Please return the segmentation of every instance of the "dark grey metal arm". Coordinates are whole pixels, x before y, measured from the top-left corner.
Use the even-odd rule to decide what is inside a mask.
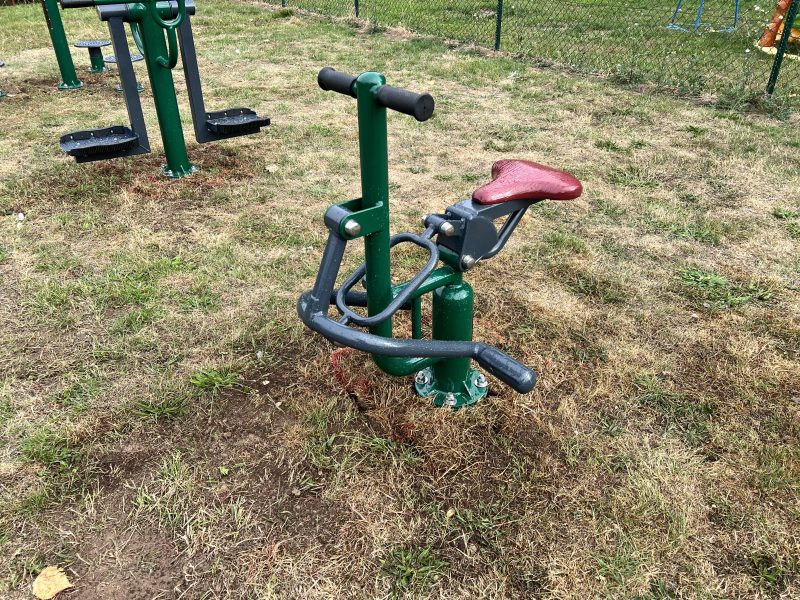
[[[520,393],[527,393],[535,386],[536,373],[496,348],[479,342],[388,338],[353,329],[330,318],[327,313],[333,296],[335,284],[344,253],[347,241],[335,231],[331,231],[326,246],[314,288],[301,296],[298,302],[298,314],[307,326],[331,341],[376,355],[392,357],[446,358],[467,357],[475,359],[482,367]]]

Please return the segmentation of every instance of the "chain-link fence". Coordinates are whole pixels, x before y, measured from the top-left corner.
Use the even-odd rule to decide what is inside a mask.
[[[779,7],[770,0],[282,0],[281,5],[334,16],[356,16],[382,25],[403,27],[415,31],[511,52],[547,64],[559,64],[585,72],[607,75],[625,83],[649,83],[692,95],[708,93],[732,99],[756,98],[762,96],[769,82],[781,36],[771,45],[761,49],[759,41],[771,21],[776,29],[781,23],[779,10],[783,16],[793,0],[781,0]],[[795,105],[800,104],[800,22],[798,17],[793,36],[789,38],[775,93]]]

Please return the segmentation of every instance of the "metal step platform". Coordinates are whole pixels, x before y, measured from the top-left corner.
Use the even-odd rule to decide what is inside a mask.
[[[234,108],[222,111],[207,113],[207,118],[205,124],[209,131],[218,134],[234,136],[252,134],[260,132],[261,128],[270,125],[270,119],[258,116],[252,109],[246,108]]]
[[[120,125],[115,125],[109,127],[91,130],[81,131],[67,134],[61,137],[60,144],[63,151],[76,159],[78,163],[88,161],[115,158],[128,155],[131,150],[139,144],[139,137],[131,128]]]

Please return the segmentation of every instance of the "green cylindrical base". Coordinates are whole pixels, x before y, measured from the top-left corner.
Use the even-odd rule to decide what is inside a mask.
[[[83,83],[77,79],[69,82],[63,82],[63,81],[58,84],[58,90],[68,90],[79,89],[83,87]]]
[[[105,64],[102,52],[99,48],[90,48],[89,51],[91,68],[90,66],[90,72],[95,73],[101,73],[109,71]]]
[[[137,83],[137,90],[138,94],[143,92],[145,88],[143,84],[138,82]],[[121,93],[124,91],[122,85],[118,85],[114,88],[116,92]]]
[[[433,396],[434,405],[456,408],[474,403],[485,395],[487,391],[486,381],[479,371],[470,368],[470,357],[443,359],[418,374],[415,383],[416,391],[424,397]],[[436,340],[447,340],[468,341],[472,340],[473,316],[473,293],[470,285],[463,281],[436,289],[433,293],[432,337]]]
[[[193,174],[201,169],[197,166],[188,162],[184,164],[179,164],[175,166],[165,165],[162,166],[162,174],[172,179],[178,179]]]

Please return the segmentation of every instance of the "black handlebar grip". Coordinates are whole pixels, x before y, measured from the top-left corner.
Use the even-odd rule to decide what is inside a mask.
[[[534,371],[523,365],[495,347],[487,346],[480,350],[475,358],[480,365],[493,375],[497,377],[516,391],[523,394],[531,391],[536,383],[537,377]]]
[[[328,66],[320,70],[317,80],[320,88],[326,91],[333,91],[356,98],[356,93],[353,86],[357,78],[344,72],[340,72],[333,68]],[[75,1],[84,1],[82,0],[72,0]]]
[[[60,2],[62,9],[77,8],[83,8],[90,7],[94,6],[94,0],[60,0]]]
[[[388,85],[384,85],[378,91],[377,97],[379,103],[383,106],[414,117],[420,122],[428,120],[432,115],[434,111],[435,103],[433,97],[429,94],[419,94],[403,89],[393,87]]]

